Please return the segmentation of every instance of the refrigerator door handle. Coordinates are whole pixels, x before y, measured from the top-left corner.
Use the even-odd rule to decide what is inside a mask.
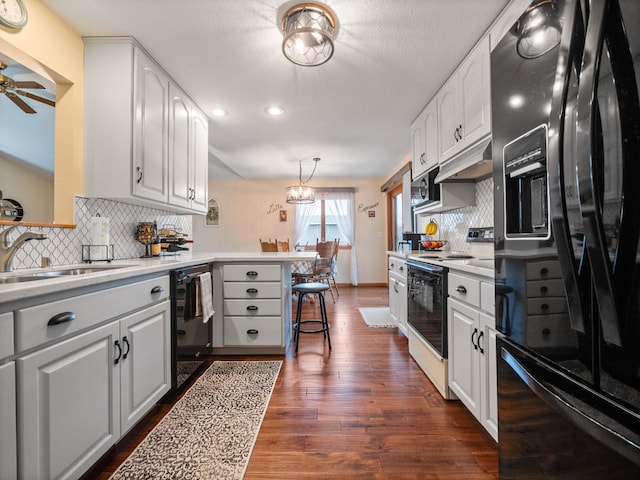
[[[634,62],[618,2],[611,2],[607,22],[607,33],[606,37],[610,59],[613,81],[617,98],[621,144],[620,143],[622,164],[620,172],[621,190],[621,210],[618,239],[613,274],[619,308],[623,320],[631,302],[637,301],[637,295],[634,299],[634,283],[628,279],[633,278],[636,266],[640,233],[640,189],[638,189],[637,180],[640,176],[640,163],[637,158],[640,147],[640,99],[638,95],[637,79],[634,67]],[[606,163],[616,160],[604,158]]]
[[[549,135],[548,140],[548,179],[551,208],[551,224],[558,251],[558,261],[564,282],[571,326],[573,330],[585,333],[584,308],[584,299],[578,286],[578,266],[575,259],[569,226],[565,193],[565,175],[572,172],[565,172],[561,166],[566,165],[563,159],[572,153],[564,149],[565,132],[563,127],[567,110],[568,92],[572,66],[576,60],[575,48],[582,47],[584,28],[578,0],[572,5],[568,1],[559,49],[559,56],[551,104]]]
[[[614,296],[614,288],[600,208],[603,203],[602,192],[596,187],[597,177],[593,168],[596,145],[595,131],[598,119],[598,109],[597,88],[607,13],[608,2],[601,1],[592,3],[586,35],[578,94],[577,119],[577,165],[579,200],[592,279],[595,290],[601,321],[602,333],[605,341],[610,344],[621,346],[622,342],[617,308]]]
[[[514,356],[502,346],[501,351],[501,357],[514,372],[531,390],[539,398],[583,431],[634,463],[639,464],[640,460],[636,443],[626,438],[611,427],[615,426],[621,430],[625,429],[607,416],[611,422],[611,426],[605,425],[595,418],[589,416],[575,406],[573,402],[567,401],[560,396],[563,392],[556,387],[535,376]]]

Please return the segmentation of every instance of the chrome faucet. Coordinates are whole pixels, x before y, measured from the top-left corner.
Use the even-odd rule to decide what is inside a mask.
[[[15,241],[11,242],[9,235],[9,233],[23,223],[22,222],[5,229],[0,233],[0,272],[6,272],[11,271],[11,267],[12,261],[18,249],[26,242],[32,240],[43,240],[48,238],[46,234],[36,233],[29,231],[25,232],[18,237]]]

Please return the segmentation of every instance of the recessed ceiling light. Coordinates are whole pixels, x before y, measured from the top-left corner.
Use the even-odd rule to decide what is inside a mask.
[[[285,111],[286,110],[282,107],[276,106],[270,106],[266,108],[265,107],[265,111],[268,115],[273,116],[280,116],[284,115]]]
[[[223,117],[228,115],[228,111],[222,108],[215,108],[212,110],[212,114],[215,116],[219,117]]]

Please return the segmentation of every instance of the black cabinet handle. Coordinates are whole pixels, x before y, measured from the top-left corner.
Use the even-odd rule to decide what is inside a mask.
[[[246,333],[250,335],[254,335],[259,333],[260,332],[256,329],[248,329]]]
[[[483,340],[484,334],[483,330],[479,332],[477,343],[481,354],[484,354],[484,350],[483,346],[480,346],[480,342],[482,338]]]
[[[404,267],[403,266],[399,266],[398,269],[400,272],[404,271]]]
[[[123,355],[123,360],[126,359],[129,353],[131,348],[127,336],[124,336],[123,338],[123,342],[126,347],[126,350]]]
[[[258,293],[258,289],[254,288],[248,288],[246,291],[247,293],[252,294],[256,294]]]
[[[393,263],[390,264],[391,268],[392,268],[396,265]]]
[[[467,292],[466,288],[464,286],[460,285],[455,288],[455,291],[466,294]]]
[[[258,306],[252,305],[250,305],[246,307],[246,310],[249,311],[256,311],[258,310]]]
[[[258,276],[258,272],[254,271],[249,271],[245,274],[248,276],[253,277]]]
[[[478,348],[478,346],[475,340],[475,337],[478,333],[478,329],[476,328],[475,327],[471,337],[471,340],[475,350],[479,349]]]
[[[549,305],[547,304],[542,304],[541,306],[541,310],[545,312],[549,310]]]
[[[117,356],[114,361],[114,364],[118,364],[122,355],[122,349],[119,341],[117,339],[114,344],[114,345],[118,352]]]
[[[164,288],[161,286],[154,286],[151,290],[151,294],[155,294],[164,292]]]
[[[53,326],[58,325],[64,323],[70,322],[76,319],[75,313],[71,312],[62,312],[52,317],[48,322],[48,326]]]
[[[540,269],[540,274],[544,276],[545,275],[547,275],[548,271],[549,270],[545,267]]]
[[[138,173],[137,183],[141,183],[143,176],[142,170],[141,167],[137,167],[136,169]]]
[[[546,336],[550,334],[551,332],[549,328],[545,328],[542,330],[542,334]]]
[[[540,287],[540,292],[542,293],[546,293],[548,291],[548,287],[547,286],[544,286]]]

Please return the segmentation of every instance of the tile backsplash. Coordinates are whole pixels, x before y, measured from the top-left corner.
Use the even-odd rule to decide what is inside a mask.
[[[48,238],[41,241],[30,241],[20,248],[13,260],[13,269],[35,268],[41,267],[41,257],[49,257],[52,265],[68,265],[82,262],[82,244],[90,244],[90,218],[97,214],[110,219],[110,242],[113,246],[115,259],[139,258],[145,251],[145,247],[134,239],[137,223],[157,221],[158,227],[168,226],[184,233],[190,238],[192,234],[192,217],[188,215],[176,215],[159,209],[137,206],[105,199],[76,196],[74,204],[75,229],[51,227],[32,227],[18,226],[11,236],[13,240],[26,230],[47,234]]]
[[[469,247],[466,241],[467,232],[469,227],[486,227],[493,226],[494,222],[493,209],[494,204],[493,193],[494,184],[492,177],[475,184],[476,200],[476,205],[462,208],[438,214],[432,215],[439,224],[440,230],[440,239],[448,241],[447,250],[462,251],[468,251]]]

